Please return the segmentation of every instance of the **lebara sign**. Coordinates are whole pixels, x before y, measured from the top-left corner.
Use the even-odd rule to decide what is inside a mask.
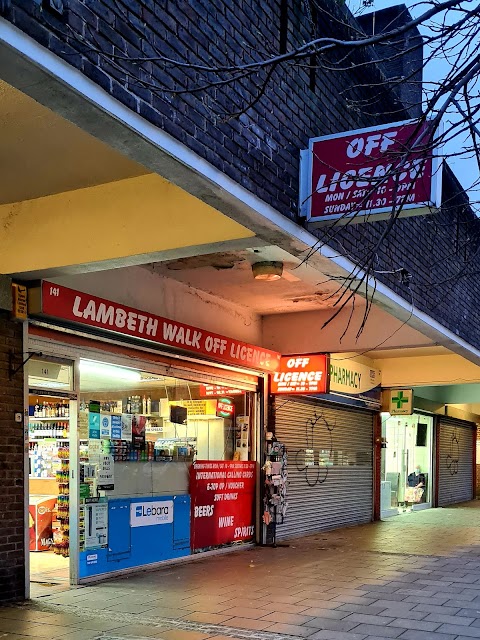
[[[409,121],[357,130],[311,139],[308,150],[301,152],[301,189],[300,206],[301,212],[314,227],[330,223],[342,224],[385,219],[392,215],[392,206],[397,209],[396,213],[400,217],[429,213],[440,205],[441,191],[441,171],[436,140],[438,133],[434,132],[432,122],[428,121]]]
[[[130,523],[131,527],[153,526],[154,525],[169,524],[173,522],[173,500],[168,501],[159,501],[132,503],[130,506],[131,507],[130,516]]]

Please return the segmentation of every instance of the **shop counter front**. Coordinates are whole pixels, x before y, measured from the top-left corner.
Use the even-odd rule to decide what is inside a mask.
[[[102,502],[86,502],[81,508],[81,519],[85,531],[79,558],[79,580],[91,577],[132,568],[144,567],[166,560],[190,555],[190,495],[172,495],[168,496],[120,498],[109,498]]]

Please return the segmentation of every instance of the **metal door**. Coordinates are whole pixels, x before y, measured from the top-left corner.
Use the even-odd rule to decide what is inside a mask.
[[[277,526],[277,539],[303,535],[318,531],[368,522],[372,520],[373,504],[373,412],[340,407],[308,399],[292,399],[279,396],[276,400],[275,431],[277,439],[286,444],[288,459],[288,489],[287,498],[288,506],[284,524]]]
[[[438,507],[470,500],[474,498],[473,481],[473,439],[475,424],[441,416],[438,424],[439,432],[438,471]]]

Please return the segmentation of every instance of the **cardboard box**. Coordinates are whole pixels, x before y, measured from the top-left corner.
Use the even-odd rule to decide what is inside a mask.
[[[56,496],[30,496],[29,507],[29,521],[30,543],[30,551],[42,551],[49,550],[53,543],[52,520],[52,516],[55,506],[57,500]]]

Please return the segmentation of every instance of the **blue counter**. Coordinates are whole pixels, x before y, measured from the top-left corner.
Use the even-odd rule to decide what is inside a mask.
[[[139,567],[166,560],[190,555],[190,495],[175,496],[122,498],[108,500],[108,546],[102,548],[88,549],[79,553],[79,575],[80,579],[120,570]]]

